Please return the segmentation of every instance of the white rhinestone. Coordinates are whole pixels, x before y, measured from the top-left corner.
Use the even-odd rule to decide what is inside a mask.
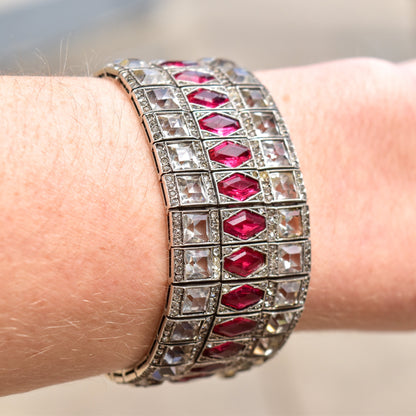
[[[276,201],[280,201],[294,199],[298,199],[298,194],[297,190],[294,176],[292,172],[270,172],[269,175],[271,182],[272,186],[272,190],[273,196]]]
[[[159,123],[162,130],[163,136],[167,138],[176,137],[184,137],[189,136],[189,131],[187,127],[186,122],[182,114],[163,114],[158,116]]]
[[[254,126],[255,132],[257,136],[273,136],[278,135],[278,128],[273,113],[265,113],[257,112],[252,114],[252,119]]]
[[[259,88],[254,88],[256,89],[249,88],[251,89],[242,89],[241,92],[243,98],[246,104],[249,108],[254,108],[265,107],[267,106],[264,97],[262,90]]]
[[[285,312],[283,313],[275,313],[270,316],[268,323],[266,327],[266,331],[270,334],[278,334],[282,333],[287,332],[289,328],[294,316],[292,312]]]
[[[168,76],[166,72],[160,69],[156,68],[145,68],[143,69],[134,70],[133,72],[136,77],[140,83],[144,85],[161,84],[165,83],[170,81]]]
[[[246,83],[255,83],[256,81],[254,77],[251,73],[244,69],[239,67],[233,67],[227,71],[227,74],[231,81],[237,84]]]
[[[183,143],[172,143],[167,145],[171,162],[172,168],[176,170],[196,169],[200,167],[199,164],[199,160],[194,148],[193,142],[185,142]]]
[[[200,321],[182,321],[180,322],[176,322],[170,338],[172,342],[173,341],[191,341],[195,339],[198,334],[200,325]]]
[[[286,167],[291,166],[288,154],[284,144],[283,140],[268,140],[261,142],[264,158],[264,162],[266,167]]]
[[[278,284],[275,299],[275,305],[276,307],[297,305],[296,304],[298,301],[299,293],[301,286],[301,281],[297,280],[297,281],[282,282]]]
[[[303,248],[301,244],[285,244],[279,246],[279,261],[280,269],[282,273],[297,273],[302,272],[302,260]]]
[[[162,364],[174,365],[183,364],[185,360],[185,352],[182,346],[175,346],[173,347],[168,347],[162,360]]]
[[[184,277],[186,280],[201,279],[206,279],[211,277],[212,273],[212,263],[211,250],[207,248],[205,249],[186,249],[184,258],[185,266],[184,273]]]
[[[184,289],[184,299],[182,305],[182,313],[184,314],[201,313],[205,313],[206,311],[208,301],[210,292],[210,287],[196,287],[188,288],[190,287]]]
[[[265,338],[260,338],[253,352],[254,355],[257,356],[267,357],[269,356],[279,348],[283,338],[282,334],[278,336]]]
[[[195,243],[201,243],[209,241],[209,219],[208,214],[202,213],[183,213],[183,236],[184,244]]]
[[[146,90],[146,93],[153,110],[164,110],[179,109],[180,106],[171,88],[156,88],[154,89]]]
[[[201,176],[196,174],[188,175],[178,176],[177,179],[178,188],[180,196],[181,204],[199,204],[208,203],[208,197],[207,190]]]
[[[279,234],[281,238],[293,238],[302,236],[303,230],[301,212],[299,209],[282,209],[278,211],[280,215],[279,226]]]

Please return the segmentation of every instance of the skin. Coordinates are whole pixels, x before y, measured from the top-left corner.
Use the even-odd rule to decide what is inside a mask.
[[[153,339],[162,311],[166,293],[168,266],[165,211],[155,170],[144,134],[126,94],[114,81],[89,78],[0,77],[0,212],[0,394],[5,395],[99,374],[133,365],[144,357]],[[308,192],[311,215],[313,262],[309,295],[299,329],[319,329],[411,330],[416,328],[416,222],[414,214],[416,207],[416,62],[398,65],[371,59],[355,59],[305,67],[258,72],[258,77],[269,88],[288,124],[298,153]]]

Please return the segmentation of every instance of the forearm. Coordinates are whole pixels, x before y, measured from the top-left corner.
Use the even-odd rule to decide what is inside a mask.
[[[1,135],[0,194],[0,264],[1,282],[0,325],[3,341],[0,356],[0,384],[3,394],[88,376],[132,365],[143,357],[151,344],[164,305],[168,268],[166,226],[164,208],[155,170],[144,134],[126,94],[112,81],[86,78],[1,78],[0,85],[2,124]],[[373,77],[362,78],[362,68],[355,64],[347,71],[344,62],[327,66],[265,72],[258,75],[272,93],[288,123],[300,160],[308,192],[312,226],[313,263],[310,292],[300,326],[304,328],[414,328],[416,324],[416,261],[412,252],[416,244],[414,211],[416,203],[412,190],[416,182],[416,140],[406,140],[411,127],[415,132],[415,83],[411,76],[389,75],[390,86]]]

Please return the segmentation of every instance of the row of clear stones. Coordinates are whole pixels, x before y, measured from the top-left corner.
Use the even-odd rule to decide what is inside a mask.
[[[165,380],[183,381],[216,373],[231,375],[268,359],[282,346],[299,318],[307,291],[310,262],[309,226],[305,192],[295,152],[285,125],[268,92],[251,73],[228,61],[209,59],[198,61],[160,61],[149,64],[143,61],[125,59],[112,64],[101,75],[117,77],[131,96],[146,129],[161,177],[161,182],[169,210],[171,267],[171,284],[167,309],[155,344],[145,364],[134,369],[111,374],[114,380],[139,385],[159,384]]]

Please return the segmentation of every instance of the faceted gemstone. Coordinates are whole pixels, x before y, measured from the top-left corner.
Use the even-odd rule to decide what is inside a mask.
[[[240,211],[226,220],[225,220],[223,224],[223,228],[225,232],[241,239],[246,240],[254,236],[262,231],[266,228],[266,222],[265,218],[261,215],[251,211],[245,209]]]
[[[279,222],[279,236],[282,238],[294,238],[299,237],[303,235],[303,230],[301,213],[300,209],[282,209],[278,211],[280,215]]]
[[[301,281],[297,280],[294,281],[282,282],[278,284],[275,299],[275,307],[291,306],[296,305],[298,301],[300,292],[301,285]]]
[[[284,340],[284,335],[279,335],[277,336],[264,338],[260,338],[253,352],[253,355],[261,357],[268,357],[274,352],[278,350],[281,345],[283,340]]]
[[[202,313],[206,312],[206,308],[208,303],[210,292],[210,287],[188,287],[184,289],[184,298],[182,304],[182,313],[185,314]]]
[[[200,105],[209,108],[215,108],[230,101],[227,95],[221,93],[216,91],[203,88],[200,88],[187,95],[188,101],[191,103]]]
[[[272,187],[272,191],[275,201],[281,201],[291,199],[297,199],[298,195],[294,176],[292,172],[270,172],[269,175],[271,181]]]
[[[211,250],[207,248],[199,249],[186,249],[184,253],[184,276],[185,280],[206,279],[211,277],[212,271],[212,265]]]
[[[237,84],[246,83],[256,83],[256,80],[252,74],[243,68],[237,67],[232,67],[226,72],[229,78],[232,82]]]
[[[161,65],[166,66],[172,66],[183,67],[196,65],[197,63],[193,61],[183,61],[177,60],[179,61],[165,61],[161,63]]]
[[[268,323],[266,327],[266,331],[270,334],[278,334],[282,333],[287,332],[293,320],[294,316],[292,312],[283,312],[281,313],[277,313],[271,314]]]
[[[249,148],[240,144],[227,140],[222,142],[213,148],[209,150],[209,155],[210,159],[214,161],[222,164],[229,167],[237,167],[249,160],[252,156]]]
[[[209,241],[209,218],[207,213],[186,213],[184,212],[182,217],[183,227],[183,239],[185,244],[196,243],[203,243]]]
[[[262,90],[259,88],[251,88],[249,89],[241,89],[241,93],[244,100],[246,104],[249,108],[258,108],[265,107],[267,106]]]
[[[302,258],[303,250],[301,244],[287,244],[279,246],[279,265],[282,273],[297,273],[302,272]]]
[[[136,59],[126,59],[122,58],[124,59],[119,59],[115,61],[116,64],[122,66],[126,68],[133,69],[141,68],[148,65],[148,63],[144,61]]]
[[[186,122],[182,114],[163,114],[158,116],[159,123],[162,130],[163,136],[167,138],[179,137],[183,137],[190,136],[189,131],[187,127]]]
[[[218,183],[218,191],[222,194],[240,201],[244,201],[250,197],[260,192],[260,187],[259,182],[255,179],[251,177],[244,175],[240,173],[235,173],[230,176],[225,178]]]
[[[222,296],[221,303],[226,306],[238,310],[242,310],[249,307],[254,305],[264,298],[264,291],[258,288],[252,286],[247,284],[236,288],[232,290],[228,293]]]
[[[172,365],[176,365],[183,364],[185,361],[185,352],[182,346],[175,346],[173,347],[168,347],[162,359],[162,364]]]
[[[156,89],[146,90],[146,93],[153,110],[164,110],[179,109],[180,107],[179,103],[173,92],[172,88],[154,88]]]
[[[242,344],[231,341],[230,341],[220,344],[210,348],[206,348],[203,353],[204,356],[211,358],[222,359],[231,357],[235,355],[244,350],[245,346]]]
[[[200,325],[200,321],[180,321],[175,323],[170,337],[170,341],[181,341],[179,342],[187,341],[191,341],[195,339],[199,332]]]
[[[278,139],[276,140],[266,140],[261,142],[261,146],[263,151],[264,158],[264,162],[266,167],[287,167],[291,166],[286,148],[283,140]]]
[[[278,134],[278,128],[275,121],[274,115],[271,113],[252,113],[252,118],[256,134],[256,135],[261,136],[273,136]]]
[[[224,269],[231,273],[239,275],[239,276],[246,277],[253,273],[265,264],[265,254],[264,254],[249,247],[243,247],[224,258]]]
[[[174,376],[176,374],[177,370],[175,367],[160,367],[151,374],[151,376],[154,380],[159,381],[161,381],[166,377]]]
[[[180,143],[171,143],[167,144],[169,154],[172,167],[175,170],[182,170],[199,169],[199,159],[195,151],[193,142],[182,142]]]
[[[216,113],[212,113],[199,120],[199,125],[201,129],[209,132],[214,133],[220,136],[227,136],[235,132],[241,128],[240,122],[236,119],[224,114]]]
[[[142,85],[147,85],[162,84],[166,83],[170,81],[169,77],[167,73],[161,69],[157,68],[145,68],[141,69],[137,69],[133,71],[134,74],[138,80]]]
[[[193,204],[208,203],[208,196],[206,188],[204,184],[200,175],[196,174],[188,175],[178,176],[177,179],[178,188],[180,199],[182,204]]]
[[[250,332],[257,326],[257,322],[251,319],[240,317],[238,317],[231,320],[226,321],[220,324],[215,325],[213,329],[213,333],[227,337],[233,337],[245,334]]]
[[[194,70],[185,70],[185,71],[178,73],[174,75],[175,79],[182,81],[184,81],[197,84],[203,84],[207,82],[211,81],[215,79],[212,75],[202,72]]]
[[[193,373],[210,373],[215,372],[226,367],[226,364],[220,363],[216,363],[218,364],[210,364],[192,368],[190,371]]]

